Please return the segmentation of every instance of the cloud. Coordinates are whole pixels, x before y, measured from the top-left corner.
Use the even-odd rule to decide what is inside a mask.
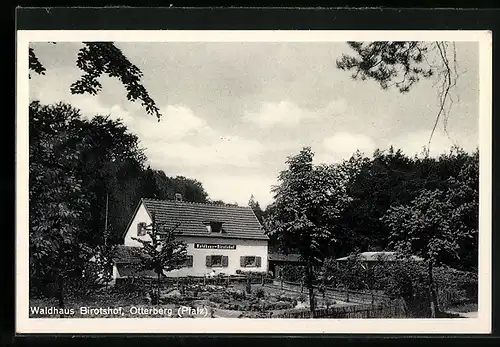
[[[367,156],[371,156],[376,147],[376,145],[373,139],[367,136],[360,134],[344,132],[339,132],[330,137],[325,138],[323,141],[323,150],[319,152],[319,154],[316,159],[317,162],[323,162],[328,163],[342,160],[343,159],[348,159],[352,154],[358,150],[362,152]]]
[[[182,168],[194,167],[218,169],[220,173],[229,166],[246,167],[260,167],[258,156],[263,152],[264,148],[258,141],[250,140],[235,136],[230,136],[220,137],[212,136],[209,141],[200,144],[196,144],[180,141],[171,142],[165,141],[155,141],[147,140],[146,143],[147,148],[146,153],[151,163],[155,166],[164,166]]]
[[[182,105],[168,105],[160,108],[162,115],[161,121],[159,123],[156,117],[148,115],[144,117],[129,117],[123,118],[124,122],[132,128],[140,137],[154,142],[159,141],[179,141],[188,136],[194,135],[209,136],[213,136],[214,130],[202,119],[194,115],[193,111],[189,107]]]
[[[336,115],[345,116],[346,111],[348,110],[348,106],[346,100],[344,99],[336,99],[331,101],[326,105],[324,109],[324,113],[327,115]]]
[[[216,200],[222,200],[226,202],[238,203],[241,206],[246,206],[251,195],[254,195],[256,201],[258,201],[263,210],[272,201],[271,186],[276,184],[276,177],[269,175],[269,176],[258,174],[250,175],[252,174],[230,174],[219,173],[217,174],[205,174],[200,175],[201,180],[211,199]]]
[[[257,111],[246,111],[243,117],[243,120],[257,125],[263,128],[267,128],[275,126],[280,126],[289,127],[296,126],[306,119],[316,119],[319,115],[315,112],[300,108],[294,103],[287,101],[282,101],[278,102],[266,102],[262,103],[260,109]]]

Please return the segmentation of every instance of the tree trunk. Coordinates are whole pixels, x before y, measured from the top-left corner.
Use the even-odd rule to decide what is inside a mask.
[[[434,280],[433,277],[433,265],[431,260],[429,260],[428,267],[429,292],[430,304],[430,310],[431,318],[436,318],[439,312],[438,302],[437,301],[437,297]]]
[[[315,305],[314,302],[314,292],[313,281],[312,264],[309,260],[306,266],[306,277],[307,285],[309,292],[310,312],[312,317],[314,318]]]

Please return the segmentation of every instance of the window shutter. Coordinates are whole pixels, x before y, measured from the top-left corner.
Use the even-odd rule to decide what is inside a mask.
[[[208,255],[206,257],[206,267],[210,267],[212,266],[211,257],[212,256]]]
[[[192,255],[188,255],[187,258],[187,267],[193,267],[193,257]]]
[[[261,258],[262,257],[258,256],[256,258],[256,267],[261,267]]]
[[[228,267],[228,256],[222,256],[222,267]]]
[[[245,258],[244,256],[240,256],[240,267],[245,267]]]
[[[137,236],[141,236],[142,230],[142,223],[138,223],[137,226]]]

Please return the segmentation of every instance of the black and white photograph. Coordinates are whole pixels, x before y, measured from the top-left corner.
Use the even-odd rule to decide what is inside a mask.
[[[421,331],[488,332],[491,319],[490,223],[491,99],[491,35],[482,31],[438,32],[241,32],[67,32],[19,32],[18,83],[18,145],[18,190],[17,263],[17,314],[22,326],[36,330],[101,332],[106,329],[134,332],[204,331],[311,331],[416,332]]]

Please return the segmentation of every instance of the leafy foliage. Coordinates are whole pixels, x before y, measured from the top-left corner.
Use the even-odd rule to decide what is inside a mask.
[[[290,169],[282,171],[279,177],[281,184],[273,188],[275,198],[273,214],[269,216],[269,222],[272,229],[271,235],[276,233],[286,249],[297,249],[305,259],[315,264],[319,263],[325,246],[333,240],[332,222],[338,218],[350,200],[345,191],[344,178],[344,173],[337,168],[323,165],[315,167],[312,164],[313,154],[309,148],[304,148],[297,156],[291,157],[287,160]]]
[[[98,79],[104,74],[113,77],[118,78],[125,87],[127,91],[126,97],[130,101],[135,101],[139,100],[147,113],[156,116],[160,121],[161,115],[160,110],[145,88],[141,83],[142,73],[139,68],[130,62],[119,48],[112,42],[84,42],[82,47],[79,51],[76,63],[77,67],[85,73],[80,78],[71,85],[70,90],[73,94],[87,94],[95,95],[101,90],[102,86]],[[29,69],[38,74],[45,74],[45,69],[39,60],[32,48],[29,48]]]
[[[30,230],[30,274],[36,284],[42,285],[48,282],[57,283],[58,290],[59,304],[64,305],[63,285],[67,279],[78,275],[90,253],[78,240],[80,219],[84,210],[88,205],[88,201],[81,190],[81,182],[77,177],[77,159],[82,150],[82,145],[77,143],[71,143],[72,131],[70,124],[79,123],[79,114],[68,105],[58,104],[54,106],[42,106],[38,103],[32,103],[30,107],[29,178],[30,189],[29,194]]]
[[[174,199],[176,193],[181,193],[183,200],[193,202],[207,202],[208,198],[208,195],[200,182],[194,179],[183,177],[184,176],[168,177],[162,170],[155,170],[148,166],[143,175],[142,182],[142,187],[143,197],[147,197],[161,199],[166,199],[170,200]]]
[[[44,75],[46,70],[40,62],[36,55],[35,54],[33,49],[29,47],[29,70],[31,70],[38,74],[43,75]],[[28,78],[31,78],[30,74]]]
[[[438,300],[435,288],[433,269],[435,265],[443,262],[446,257],[459,258],[460,241],[474,239],[477,230],[466,222],[468,218],[473,217],[475,208],[474,198],[478,194],[465,184],[457,184],[456,180],[451,177],[452,188],[447,191],[443,191],[439,189],[429,190],[425,189],[407,205],[396,205],[391,207],[382,219],[391,231],[389,245],[402,254],[409,255],[415,254],[425,259],[428,265],[428,276],[429,290],[431,294],[431,312],[434,317],[434,310],[438,311]],[[469,199],[465,198],[468,194]]]
[[[175,232],[179,225],[170,226],[164,223],[157,222],[153,214],[151,224],[146,227],[150,229],[147,232],[148,238],[132,238],[142,244],[141,262],[137,266],[137,270],[153,270],[157,275],[157,284],[156,303],[159,304],[160,289],[161,283],[161,279],[164,275],[164,272],[168,272],[180,268],[184,266],[187,258],[186,246],[184,242],[175,239]]]
[[[333,227],[350,200],[347,195],[345,181],[347,177],[347,173],[342,167],[321,165],[315,167],[312,163],[314,153],[307,146],[297,155],[287,159],[288,168],[280,173],[279,177],[280,185],[273,187],[275,201],[273,205],[273,209],[268,221],[270,235],[276,235],[282,246],[287,250],[297,250],[306,263],[305,270],[305,276],[310,294],[310,301],[311,312],[314,312],[313,267],[321,262],[328,245],[334,240],[334,232]]]
[[[424,43],[415,41],[396,41],[358,42],[352,41],[347,43],[357,54],[359,58],[343,54],[341,58],[337,62],[337,68],[344,70],[354,70],[353,79],[361,78],[361,80],[372,79],[376,81],[385,89],[394,85],[402,93],[408,92],[413,85],[422,77],[427,78],[433,75],[433,71],[430,67],[426,68],[420,67],[428,50]],[[394,80],[399,77],[399,81]]]
[[[390,231],[381,219],[391,206],[408,205],[420,194],[423,189],[432,190],[438,189],[444,192],[451,198],[452,190],[458,189],[454,195],[463,196],[462,200],[454,198],[453,206],[462,212],[462,219],[467,220],[468,228],[477,231],[478,165],[478,151],[471,155],[458,148],[453,148],[437,158],[433,158],[426,155],[411,158],[403,154],[401,150],[396,150],[391,147],[386,151],[376,150],[371,159],[354,154],[351,160],[359,168],[356,175],[352,175],[348,183],[347,191],[352,200],[339,221],[339,234],[341,241],[333,245],[330,251],[331,256],[343,257],[357,250],[366,251],[380,251],[389,249],[389,237]],[[477,263],[472,260],[477,259],[477,243],[474,238],[466,242],[460,241],[460,259],[442,256],[445,263],[461,269],[473,271]],[[460,178],[465,176],[464,170],[468,170],[471,179],[470,183],[466,183]],[[467,202],[463,209],[458,208],[459,205]]]

